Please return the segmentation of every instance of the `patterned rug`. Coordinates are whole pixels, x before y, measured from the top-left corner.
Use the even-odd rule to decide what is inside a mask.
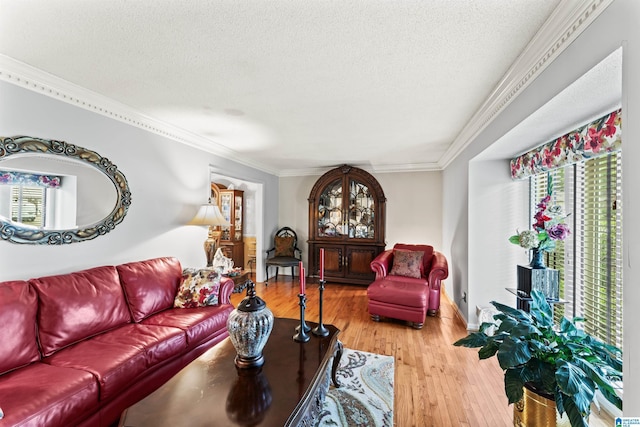
[[[345,348],[337,373],[337,377],[341,387],[335,389],[332,385],[325,400],[322,412],[316,421],[315,427],[370,426],[389,427],[393,426],[394,378],[394,357],[347,349]]]

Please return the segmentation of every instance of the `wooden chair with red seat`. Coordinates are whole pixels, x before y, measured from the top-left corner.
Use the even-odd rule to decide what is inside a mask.
[[[440,291],[441,281],[448,277],[448,264],[445,256],[428,245],[413,245],[400,243],[378,255],[371,263],[371,268],[376,275],[376,279],[369,285],[367,292],[369,313],[373,321],[380,321],[381,317],[385,317],[407,321],[416,329],[422,329],[427,314],[436,315],[440,306]]]

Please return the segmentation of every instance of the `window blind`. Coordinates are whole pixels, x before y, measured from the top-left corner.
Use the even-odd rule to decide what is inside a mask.
[[[570,214],[567,223],[572,224],[571,233],[563,243],[556,246],[556,251],[546,254],[546,266],[560,270],[560,296],[569,303],[555,306],[554,315],[558,321],[561,316],[586,318],[585,331],[607,343],[622,348],[622,318],[623,312],[622,285],[622,152],[617,152],[605,156],[591,159],[545,173],[532,176],[530,189],[532,210],[546,192],[549,178],[552,180],[554,201]]]
[[[605,341],[622,348],[622,228],[621,153],[596,159],[576,165],[576,173],[578,181],[584,182],[584,191],[580,192],[577,201],[580,226],[583,236],[577,252],[581,263],[580,275],[577,279],[584,284],[576,305],[579,309],[578,314],[586,318],[585,331]]]
[[[40,186],[33,187],[20,185],[11,187],[11,217],[12,221],[19,222],[26,225],[38,227],[43,227],[45,222],[44,212],[46,189]]]

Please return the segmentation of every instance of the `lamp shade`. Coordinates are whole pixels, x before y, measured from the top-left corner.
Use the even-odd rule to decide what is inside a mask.
[[[229,226],[230,224],[223,216],[218,206],[210,203],[202,205],[192,220],[187,224],[189,225],[219,226]]]

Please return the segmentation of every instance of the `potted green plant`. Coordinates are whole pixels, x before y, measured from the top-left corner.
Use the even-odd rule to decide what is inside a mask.
[[[513,308],[496,302],[491,303],[500,312],[494,316],[495,322],[483,322],[479,330],[455,342],[455,346],[479,348],[479,359],[486,359],[495,355],[505,374],[505,390],[509,404],[520,402],[524,394],[524,388],[552,399],[559,414],[565,413],[572,427],[587,427],[591,403],[594,402],[596,390],[600,390],[603,396],[617,407],[622,409],[622,402],[614,389],[612,382],[622,380],[622,352],[617,347],[603,343],[583,331],[577,324],[585,319],[577,318],[571,321],[563,317],[559,325],[554,326],[552,309],[541,292],[535,290],[531,292],[532,299],[529,312]],[[493,325],[495,332],[491,335],[485,332]]]

